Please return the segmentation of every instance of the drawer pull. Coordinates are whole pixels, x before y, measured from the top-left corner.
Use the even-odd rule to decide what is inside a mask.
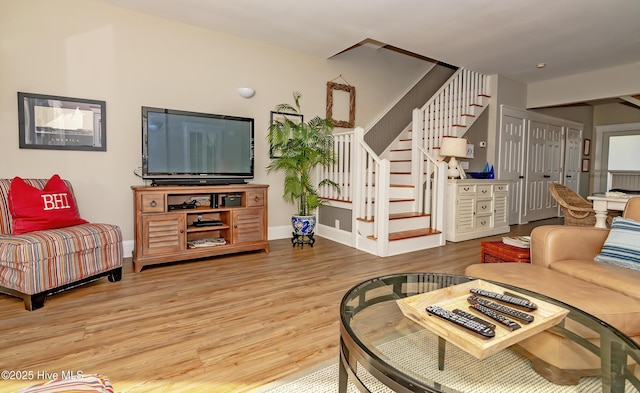
[[[150,203],[151,208],[152,207],[156,207],[157,206],[157,202],[154,200],[153,199]]]
[[[255,196],[254,199],[255,202],[259,202],[260,201],[260,197],[259,196]]]

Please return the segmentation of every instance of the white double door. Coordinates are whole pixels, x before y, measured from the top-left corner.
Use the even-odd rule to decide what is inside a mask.
[[[566,129],[579,132],[578,138],[581,138],[581,125],[571,122],[564,124],[562,118],[557,122],[545,116],[515,108],[502,107],[501,121],[500,123],[497,178],[511,181],[509,204],[509,224],[511,225],[558,216],[558,204],[549,192],[549,185],[553,183],[566,183],[565,175],[577,179],[578,175],[565,171],[565,148],[569,146],[566,142]],[[572,151],[572,163],[576,158],[573,148],[580,152],[581,140],[577,141],[573,131],[570,144]],[[577,166],[572,164],[572,171]],[[577,190],[577,183],[572,185]]]

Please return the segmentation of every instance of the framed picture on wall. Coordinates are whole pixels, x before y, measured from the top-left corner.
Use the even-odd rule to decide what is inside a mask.
[[[589,172],[590,163],[590,159],[586,158],[584,158],[583,157],[582,162],[581,172]]]
[[[590,154],[590,139],[584,139],[583,142],[583,155],[585,156],[589,156]]]
[[[354,86],[331,82],[327,82],[326,118],[331,120],[334,126],[334,127],[347,128],[353,128],[355,125],[355,107],[356,91]],[[348,120],[335,120],[336,111],[334,108],[334,101],[338,98],[333,96],[341,92],[346,95],[346,102],[348,103]],[[344,116],[347,112],[345,112]]]
[[[18,92],[19,134],[19,148],[31,149],[76,150],[99,151],[106,151],[106,105],[105,101],[26,93]]]
[[[275,123],[279,129],[283,130],[287,128],[287,122],[291,122],[296,125],[302,123],[304,118],[302,114],[271,111],[270,114],[270,126],[273,127]],[[281,152],[270,145],[269,154],[271,158],[277,158],[281,156]]]

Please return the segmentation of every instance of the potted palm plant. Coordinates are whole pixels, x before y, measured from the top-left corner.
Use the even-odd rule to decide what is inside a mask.
[[[284,188],[283,197],[287,202],[297,204],[297,213],[292,216],[294,239],[298,236],[312,236],[316,221],[315,210],[326,203],[319,195],[318,188],[327,185],[339,191],[339,185],[329,179],[314,179],[314,173],[317,167],[328,167],[335,163],[333,129],[333,123],[328,119],[324,119],[317,116],[307,122],[301,121],[300,100],[302,95],[298,92],[293,92],[294,105],[284,103],[276,106],[275,110],[280,116],[272,121],[268,130],[268,138],[272,151],[277,151],[279,156],[273,157],[266,168],[268,173],[280,171],[284,173]],[[289,117],[285,114],[295,115]]]

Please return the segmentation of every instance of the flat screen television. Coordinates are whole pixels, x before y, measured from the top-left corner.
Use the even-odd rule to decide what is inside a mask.
[[[241,117],[146,107],[142,107],[142,178],[151,180],[154,185],[170,184],[183,185],[243,183],[254,176],[254,119]]]

